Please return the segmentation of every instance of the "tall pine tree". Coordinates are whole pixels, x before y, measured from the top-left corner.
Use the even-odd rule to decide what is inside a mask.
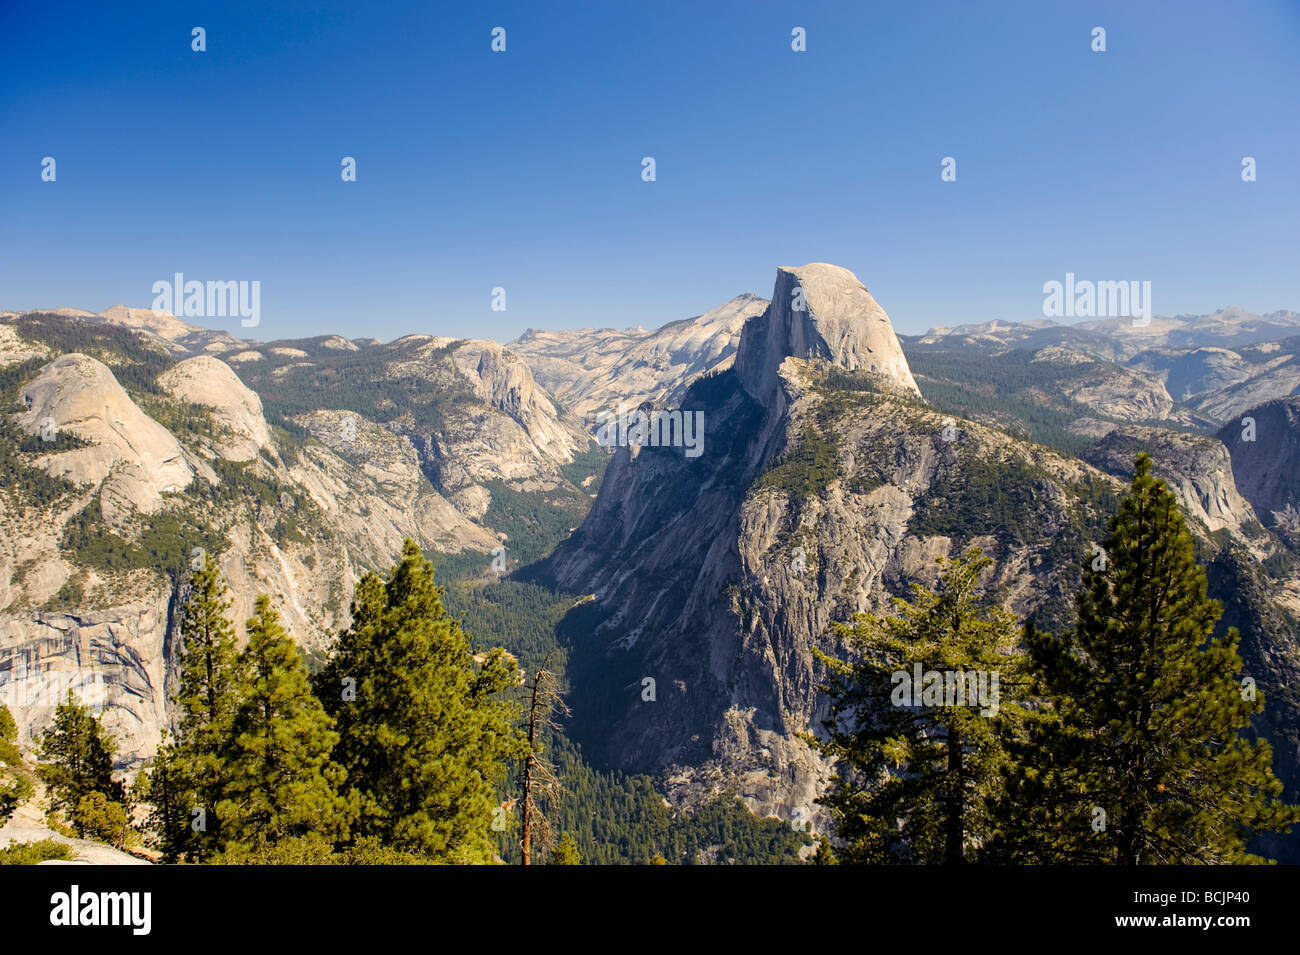
[[[184,651],[178,700],[182,710],[181,725],[185,743],[189,745],[212,745],[224,735],[234,708],[233,686],[236,652],[236,637],[228,613],[231,605],[226,584],[210,555],[204,554],[200,565],[193,571],[188,596],[183,606],[180,628]]]
[[[1270,745],[1241,737],[1264,701],[1242,682],[1237,631],[1211,638],[1222,607],[1206,597],[1207,583],[1173,492],[1151,474],[1151,458],[1139,455],[1131,488],[1111,523],[1102,554],[1086,559],[1076,629],[1058,639],[1029,630],[1027,634],[1037,687],[1045,703],[1022,725],[997,854],[1024,861],[1135,864],[1235,863],[1261,861],[1246,850],[1252,834],[1283,829],[1297,818],[1294,808],[1281,803],[1282,784],[1272,775]]]
[[[407,540],[399,563],[384,578],[370,572],[359,582],[352,608],[353,625],[340,636],[328,665],[317,678],[318,694],[335,719],[340,739],[333,756],[347,772],[346,794],[361,811],[354,833],[377,836],[392,846],[426,854],[438,860],[487,861],[493,857],[493,811],[498,805],[495,787],[506,778],[509,760],[527,754],[520,735],[513,725],[518,710],[504,692],[519,684],[515,661],[499,649],[477,654],[470,639],[444,609],[431,566],[414,542]]]
[[[192,810],[195,804],[194,785],[184,774],[184,762],[174,743],[169,742],[165,729],[159,747],[135,781],[135,799],[148,806],[147,818],[148,840],[151,846],[159,850],[165,863],[177,863],[189,853],[194,852],[194,838]]]
[[[230,731],[236,704],[236,640],[233,626],[227,615],[231,606],[226,585],[215,562],[205,553],[192,575],[188,596],[183,607],[180,626],[183,650],[178,702],[180,709],[176,746],[169,757],[175,782],[185,781],[187,791],[176,794],[188,803],[188,834],[184,836],[187,857],[198,862],[220,849],[221,840],[216,806],[224,799],[225,773],[222,750]]]
[[[896,615],[859,614],[852,625],[838,624],[835,628],[857,655],[844,661],[816,651],[831,673],[822,690],[832,698],[827,739],[809,738],[810,744],[839,763],[830,791],[819,802],[829,807],[835,821],[839,861],[850,863],[959,863],[967,861],[992,828],[987,809],[997,793],[1005,758],[998,731],[999,722],[1015,718],[1017,708],[1009,704],[1022,678],[1014,617],[982,596],[979,575],[993,562],[973,548],[959,558],[943,561],[937,591],[914,583],[914,601],[895,598]]]
[[[238,701],[227,741],[220,753],[225,782],[217,813],[223,848],[245,849],[313,832],[335,839],[348,834],[347,804],[335,792],[343,771],[330,762],[330,754],[339,738],[319,701],[313,696],[303,660],[266,595],[257,596],[254,616],[247,621],[248,644],[238,658]]]
[[[126,802],[123,784],[113,778],[113,758],[116,748],[113,740],[86,706],[77,700],[73,692],[69,690],[65,701],[57,707],[54,721],[42,734],[39,749],[41,761],[37,772],[48,787],[51,811],[60,813],[78,830],[78,835],[85,836],[77,816],[77,811],[83,799],[94,793],[102,794],[108,802],[120,804]]]

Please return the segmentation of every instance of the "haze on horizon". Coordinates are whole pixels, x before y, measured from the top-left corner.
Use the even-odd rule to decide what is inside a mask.
[[[226,332],[239,339],[267,344],[278,341],[327,336],[339,336],[357,341],[372,340],[389,343],[405,337],[442,334],[420,329],[409,329],[386,337],[350,334],[329,329],[322,329],[310,335],[264,337],[258,334],[258,329],[240,328],[237,320],[181,318],[183,322],[198,328]],[[598,325],[554,327],[530,326],[506,338],[494,338],[480,334],[447,337],[490,338],[503,344],[515,340],[528,331],[558,331],[605,328],[622,332],[639,330],[651,334],[675,323],[700,317],[713,309],[651,324],[641,323],[624,326],[605,324]],[[980,325],[995,321],[1004,325],[1036,323],[1064,327],[1084,327],[1100,320],[1090,318],[1062,319],[1037,316],[1021,320],[1001,319],[974,319],[945,326],[932,325],[914,332],[897,332],[904,337],[914,337],[941,328],[949,330],[962,326]],[[0,303],[0,313],[8,311],[78,311],[96,315],[124,306],[133,310],[142,310],[148,307],[117,303],[104,309],[86,309],[78,306],[58,305],[37,306],[30,309],[10,309]],[[1183,313],[1173,316],[1155,314],[1151,320],[1157,324],[1163,321],[1201,318],[1241,308],[1233,304],[1199,313]],[[768,300],[768,296],[751,293],[742,293],[718,304],[715,308],[748,295]],[[1291,309],[1271,309],[1257,314],[1262,317],[1272,314],[1300,311]],[[175,317],[171,312],[160,312],[164,316]],[[891,317],[891,324],[897,328],[898,322]]]

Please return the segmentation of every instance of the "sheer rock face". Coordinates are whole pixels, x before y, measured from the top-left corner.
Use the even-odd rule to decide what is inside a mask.
[[[1293,531],[1300,530],[1300,463],[1300,397],[1289,397],[1268,402],[1245,412],[1243,419],[1252,419],[1253,431],[1240,421],[1229,422],[1218,434],[1231,453],[1232,468],[1242,493],[1252,504],[1262,520],[1269,525],[1284,525]]]
[[[205,355],[182,361],[160,376],[159,383],[169,394],[181,400],[211,408],[216,412],[216,423],[230,433],[219,437],[216,443],[222,456],[229,460],[242,461],[252,460],[264,449],[272,449],[271,434],[265,421],[260,397],[247,388],[231,368],[219,359]]]
[[[1229,452],[1222,442],[1209,436],[1178,433],[1150,427],[1126,426],[1113,430],[1084,456],[1090,463],[1124,481],[1131,479],[1135,458],[1143,450],[1152,456],[1155,476],[1165,479],[1188,515],[1198,520],[1210,531],[1229,529],[1244,538],[1255,536],[1256,514],[1248,500],[1239,493]]]
[[[68,689],[94,710],[118,744],[119,756],[129,760],[137,754],[151,753],[168,722],[165,689],[167,664],[163,648],[174,629],[171,588],[157,587],[120,606],[76,613],[39,613],[27,618],[0,617],[0,702],[6,702],[19,727],[21,742],[34,742],[40,729],[52,722],[57,705],[65,700]]]
[[[853,273],[843,268],[819,262],[801,267],[779,269],[771,303],[763,314],[750,319],[743,330],[734,366],[743,389],[764,405],[775,396],[780,365],[787,357],[823,359],[848,371],[870,371],[891,387],[915,396],[921,396],[887,315]]]
[[[686,802],[735,791],[758,813],[793,818],[811,814],[832,770],[799,734],[820,733],[828,704],[817,688],[826,676],[812,649],[844,653],[832,626],[859,611],[888,612],[890,596],[906,596],[911,581],[935,584],[935,559],[978,546],[995,561],[984,584],[1014,613],[1052,631],[1067,625],[1083,559],[1110,519],[1092,488],[1123,494],[1139,445],[1158,449],[1159,469],[1178,495],[1195,534],[1213,549],[1209,531],[1225,530],[1234,544],[1262,551],[1250,505],[1237,493],[1225,447],[1211,438],[1120,425],[1090,464],[976,423],[917,406],[914,385],[887,321],[873,327],[867,293],[845,270],[821,266],[780,271],[771,308],[746,324],[733,370],[700,383],[687,394],[683,405],[705,411],[704,454],[688,459],[679,448],[620,448],[610,465],[596,503],[581,528],[549,557],[541,572],[567,590],[595,596],[577,616],[570,666],[575,735],[591,757],[622,769],[657,773],[671,798]],[[864,391],[827,387],[828,366],[874,373],[877,387]],[[786,306],[800,288],[809,307],[807,314]],[[1287,678],[1263,669],[1266,692]],[[989,499],[994,490],[1008,505],[994,514]]]
[[[42,462],[51,475],[62,476],[79,485],[102,486],[101,505],[105,519],[112,522],[133,511],[152,514],[161,506],[163,493],[182,490],[192,482],[195,471],[173,434],[138,408],[105,365],[90,356],[75,353],[63,355],[46,365],[38,376],[22,388],[21,399],[27,409],[15,417],[18,426],[36,436],[51,423],[54,431],[69,431],[89,446],[50,454]]]
[[[456,348],[452,357],[457,368],[470,382],[479,400],[488,407],[504,413],[523,432],[513,440],[525,457],[536,460],[536,469],[539,473],[549,467],[570,462],[585,440],[575,434],[575,429],[560,421],[556,408],[536,383],[529,367],[516,356],[495,342],[475,340]],[[467,459],[478,460],[479,455],[463,454]],[[491,460],[491,454],[481,456]]]
[[[667,787],[688,800],[727,788],[736,789],[754,810],[789,817],[809,811],[830,770],[796,734],[817,730],[816,719],[826,714],[815,687],[822,675],[810,648],[822,642],[833,620],[882,601],[889,581],[907,572],[927,573],[927,559],[950,549],[948,539],[908,540],[907,526],[918,497],[935,477],[940,415],[918,411],[909,404],[919,395],[888,318],[848,270],[822,265],[780,270],[771,306],[745,323],[733,369],[690,389],[683,406],[704,411],[704,454],[688,459],[679,448],[620,448],[611,462],[595,506],[581,528],[551,556],[545,570],[565,589],[595,594],[593,633],[579,645],[571,669],[580,710],[595,716],[577,732],[599,757],[623,768],[663,772]],[[834,439],[837,475],[815,500],[768,488],[755,481],[784,454],[797,454],[810,429]],[[815,382],[826,363],[845,370],[872,372],[881,404],[818,424],[819,405],[825,400]],[[927,421],[920,429],[901,426],[893,398],[906,396],[912,413]],[[867,459],[885,466],[893,487],[866,487]],[[647,677],[656,681],[654,702],[643,701]],[[1007,561],[1009,583],[1023,564]],[[802,546],[804,560],[792,563],[793,547]]]

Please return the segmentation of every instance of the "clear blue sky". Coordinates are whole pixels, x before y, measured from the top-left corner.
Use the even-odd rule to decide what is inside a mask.
[[[262,326],[242,332],[236,320],[200,322],[266,340],[328,333],[389,338],[411,332],[510,339],[527,327],[652,326],[702,312],[745,290],[770,295],[775,267],[827,260],[854,269],[904,333],[955,322],[1041,318],[1042,283],[1065,277],[1152,280],[1155,313],[1206,312],[1231,303],[1259,312],[1300,306],[1300,3],[1295,0],[883,3],[409,3],[40,3],[0,0],[0,307],[150,305],[152,284],[182,270],[188,279],[262,281]],[[340,181],[341,157],[357,158],[358,182]],[[957,158],[957,182],[940,182],[941,157]],[[1257,158],[1258,182],[1241,182],[1241,157]],[[207,53],[190,51],[192,26],[207,28]],[[792,26],[807,28],[807,53],[790,50]],[[492,27],[507,28],[507,52],[490,52]],[[1107,28],[1107,53],[1090,50],[1092,27]],[[657,182],[641,181],[641,157],[656,157]],[[492,287],[507,288],[507,311],[490,311]],[[43,156],[56,157],[57,182],[40,181]]]

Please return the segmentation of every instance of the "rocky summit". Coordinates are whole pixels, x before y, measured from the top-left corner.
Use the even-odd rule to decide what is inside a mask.
[[[771,303],[763,314],[749,318],[742,331],[735,361],[737,380],[750,396],[763,403],[774,395],[780,369],[786,358],[821,359],[847,371],[868,371],[888,386],[920,396],[888,316],[853,273],[844,268],[817,262],[801,268],[779,268]]]

